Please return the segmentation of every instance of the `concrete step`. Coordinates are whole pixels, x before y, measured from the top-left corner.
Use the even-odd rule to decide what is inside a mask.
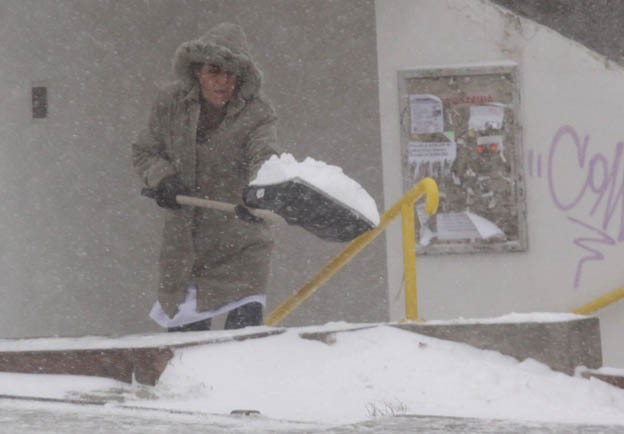
[[[136,382],[147,385],[155,385],[177,348],[262,338],[284,333],[286,328],[253,327],[248,329],[220,331],[173,333],[163,333],[112,338],[97,337],[69,338],[11,339],[0,340],[0,372],[83,375],[106,377],[129,383]],[[547,322],[523,321],[499,323],[495,321],[478,322],[472,321],[463,322],[399,323],[384,324],[432,337],[468,344],[477,348],[497,351],[521,360],[532,358],[549,366],[553,369],[572,375],[580,365],[590,370],[601,368],[602,362],[599,323],[597,318],[576,316],[564,318]],[[301,338],[318,340],[330,345],[335,342],[337,333],[354,332],[382,324],[363,324],[333,323],[327,325],[298,328]],[[594,372],[596,378],[604,373]]]
[[[604,367],[599,369],[583,369],[579,372],[582,377],[587,378],[594,378],[612,385],[620,388],[624,389],[624,370],[622,369]]]
[[[549,321],[532,321],[540,315],[513,314],[506,318],[502,316],[500,322],[496,319],[439,321],[420,323],[397,324],[396,326],[405,330],[441,339],[465,343],[480,349],[496,351],[520,360],[531,358],[547,365],[552,369],[571,375],[575,374],[577,367],[582,366],[592,370],[602,367],[602,351],[599,318],[567,314],[545,314]],[[517,319],[512,321],[507,318]]]
[[[280,328],[256,327],[258,328],[224,332],[203,332],[163,333],[147,335],[136,335],[116,338],[100,337],[65,338],[0,339],[0,372],[80,375],[106,377],[128,383],[136,382],[154,386],[177,348],[261,338],[283,333],[286,329]]]

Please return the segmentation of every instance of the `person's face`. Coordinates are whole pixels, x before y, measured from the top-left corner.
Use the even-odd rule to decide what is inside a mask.
[[[231,98],[234,92],[237,82],[237,78],[232,72],[217,64],[206,63],[202,67],[199,73],[199,80],[203,97],[214,106],[219,108],[225,106]]]

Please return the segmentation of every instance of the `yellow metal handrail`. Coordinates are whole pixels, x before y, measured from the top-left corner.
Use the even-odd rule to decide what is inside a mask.
[[[292,312],[299,305],[342,268],[367,245],[371,242],[400,214],[402,215],[403,245],[405,284],[406,319],[412,321],[418,320],[418,313],[415,262],[415,230],[414,203],[426,194],[425,211],[430,216],[437,211],[439,199],[438,186],[432,178],[425,178],[419,182],[388,210],[381,216],[379,225],[375,228],[364,233],[352,241],[336,256],[314,276],[270,313],[265,322],[266,325],[272,326],[276,325]]]
[[[624,286],[609,293],[595,299],[574,310],[573,309],[573,313],[585,315],[605,307],[623,298],[624,298]]]

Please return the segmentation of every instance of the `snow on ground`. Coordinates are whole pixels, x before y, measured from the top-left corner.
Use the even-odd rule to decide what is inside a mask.
[[[111,380],[83,377],[0,374],[0,394],[11,394],[77,398],[76,392],[106,395],[107,390],[121,388],[126,401],[122,405],[224,414],[234,409],[256,409],[268,418],[329,424],[353,423],[381,415],[406,414],[437,415],[575,423],[624,425],[624,391],[594,379],[589,380],[554,372],[544,365],[532,360],[520,362],[496,352],[479,350],[467,345],[427,337],[384,325],[337,333],[333,344],[302,338],[299,333],[310,331],[315,332],[320,328],[293,328],[282,334],[264,338],[179,349],[163,374],[158,385],[152,388],[125,385]],[[333,328],[340,328],[342,324],[333,324]]]
[[[374,225],[379,225],[380,217],[375,201],[365,189],[358,183],[344,174],[342,168],[308,157],[300,163],[290,153],[283,153],[279,156],[273,156],[262,165],[256,177],[249,185],[263,186],[277,184],[291,180],[299,180],[322,191],[346,205],[366,218]]]
[[[516,323],[523,323],[532,322],[545,323],[567,321],[571,321],[585,318],[587,316],[569,313],[534,312],[536,313],[513,313],[491,318],[476,318],[472,319],[460,318],[448,320],[428,320],[426,324],[435,325],[439,325],[472,324],[493,324]]]
[[[66,338],[60,337],[33,338],[23,339],[0,339],[0,352],[7,351],[13,352],[18,351],[68,350],[93,349],[145,348],[161,346],[184,345],[198,340],[198,334],[190,333],[157,333],[146,335],[132,335],[116,337],[91,336]],[[233,337],[250,335],[250,330],[261,332],[271,331],[280,331],[275,328],[259,328],[222,331],[212,331],[202,336],[211,341],[222,340],[230,341]]]
[[[0,372],[0,395],[27,397],[33,397],[51,399],[67,399],[96,391],[123,387],[123,383],[111,379],[95,377],[63,375],[40,375],[28,374],[8,373]]]

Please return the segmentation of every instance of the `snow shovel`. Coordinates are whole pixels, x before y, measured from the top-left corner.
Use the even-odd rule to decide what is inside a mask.
[[[183,195],[175,196],[178,204],[214,209],[235,213],[240,219],[250,222],[265,220],[271,223],[277,223],[285,220],[288,224],[299,226],[324,240],[336,242],[345,242],[350,241],[367,231],[373,229],[375,225],[356,211],[325,193],[300,179],[296,178],[277,184],[245,187],[243,194],[243,201],[246,206]],[[151,198],[155,197],[155,190],[149,189],[143,189],[141,194]]]
[[[212,200],[196,197],[184,195],[176,195],[176,202],[181,205],[201,207],[202,208],[213,209],[235,214],[239,219],[249,222],[260,222],[264,220],[270,223],[274,224],[284,221],[280,216],[270,211],[262,210],[252,210],[242,205],[237,205],[230,203]],[[141,190],[141,195],[151,198],[155,198],[156,190],[145,188]]]
[[[247,207],[269,210],[281,216],[288,224],[300,226],[323,240],[338,242],[345,242],[350,241],[367,231],[372,229],[376,226],[362,215],[353,209],[299,178],[295,178],[281,183],[266,185],[251,185],[245,188],[243,194],[243,201]]]

